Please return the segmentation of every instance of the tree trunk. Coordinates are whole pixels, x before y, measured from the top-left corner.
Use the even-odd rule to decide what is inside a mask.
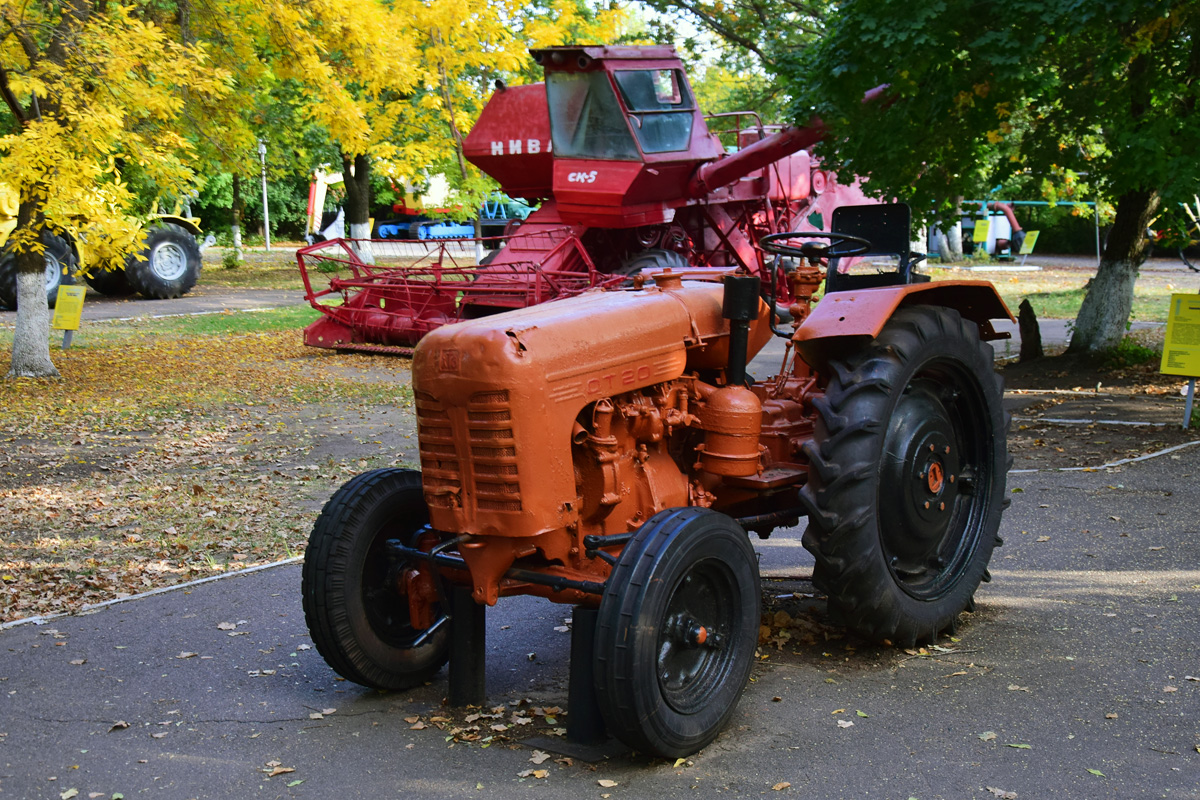
[[[447,116],[447,120],[452,139],[455,145],[456,156],[463,185],[466,186],[469,179],[469,172],[463,146],[464,138],[456,123],[453,98],[447,73],[443,62],[439,62],[439,69],[440,83]],[[482,240],[482,223],[477,211],[474,217],[474,231],[476,264],[484,259],[484,250]]]
[[[1138,190],[1125,193],[1117,200],[1117,213],[1096,276],[1090,282],[1076,322],[1068,352],[1095,353],[1118,345],[1126,333],[1132,308],[1134,286],[1140,266],[1146,260],[1148,241],[1145,233],[1161,202],[1157,190]]]
[[[17,276],[17,308],[11,363],[7,378],[28,377],[61,377],[49,356],[49,333],[50,313],[47,301],[44,253],[28,249],[15,253]],[[17,230],[34,230],[40,232],[46,223],[41,211],[33,200],[22,200],[19,206]]]
[[[954,223],[944,228],[936,229],[938,236],[937,241],[939,257],[945,261],[957,261],[963,258],[962,243],[961,206],[963,198],[959,195],[955,200],[956,209]]]
[[[232,178],[232,222],[231,229],[235,256],[238,262],[242,262],[244,258],[242,238],[242,224],[244,217],[244,202],[241,195],[241,180],[240,175],[235,173]]]
[[[371,233],[370,216],[370,165],[368,157],[364,154],[356,154],[352,159],[343,152],[343,183],[345,190],[345,221],[348,228],[350,239],[357,240],[354,248],[363,263],[374,264],[374,259],[370,244]]]

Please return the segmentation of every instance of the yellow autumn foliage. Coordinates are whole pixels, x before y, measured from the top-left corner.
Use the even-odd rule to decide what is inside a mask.
[[[28,213],[84,236],[97,261],[118,261],[140,241],[140,222],[134,214],[135,200],[120,168],[134,166],[148,181],[173,194],[182,194],[195,184],[195,171],[188,158],[193,146],[183,132],[181,116],[189,96],[221,97],[232,89],[231,75],[212,64],[202,44],[182,44],[171,32],[138,15],[134,6],[0,1],[0,17],[12,33],[0,43],[1,83],[9,99],[9,112],[17,121],[0,140],[0,181],[17,188]],[[13,239],[18,248],[35,242],[32,230],[18,230]]]

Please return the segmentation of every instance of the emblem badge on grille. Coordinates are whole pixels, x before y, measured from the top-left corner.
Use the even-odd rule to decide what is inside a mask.
[[[457,374],[460,369],[460,351],[456,349],[442,349],[440,352],[440,371]]]

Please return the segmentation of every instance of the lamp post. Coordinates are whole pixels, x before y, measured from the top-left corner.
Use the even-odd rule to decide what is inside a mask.
[[[265,141],[260,139],[258,143],[258,152],[260,156],[261,170],[262,194],[262,198],[264,229],[265,249],[269,252],[271,248],[270,241],[269,216],[268,210],[267,187],[266,155],[267,149]]]

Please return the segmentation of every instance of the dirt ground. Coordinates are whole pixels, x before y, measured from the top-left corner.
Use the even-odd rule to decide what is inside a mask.
[[[1048,469],[1078,467],[1093,467],[1139,456],[1200,439],[1200,424],[1183,429],[1184,399],[1180,390],[1187,384],[1180,378],[1157,374],[1157,363],[1116,369],[1100,367],[1082,357],[1060,356],[1003,366],[1007,406],[1013,415],[1008,447],[1014,458],[1013,469]]]
[[[175,352],[154,344],[155,373],[131,377],[128,364],[114,363],[112,375],[97,374],[97,358],[64,354],[59,363],[67,378],[62,384],[33,383],[4,400],[0,438],[0,621],[72,610],[100,601],[302,554],[315,514],[338,486],[365,469],[393,465],[417,466],[416,438],[407,359],[340,354],[303,348],[291,332],[270,337],[222,338],[220,342]],[[1058,357],[1001,366],[1013,421],[1008,444],[1017,469],[1096,468],[1198,439],[1200,429],[1182,430],[1181,380],[1157,375],[1156,366],[1098,366],[1078,357]],[[134,378],[146,396],[131,396],[119,386]]]

